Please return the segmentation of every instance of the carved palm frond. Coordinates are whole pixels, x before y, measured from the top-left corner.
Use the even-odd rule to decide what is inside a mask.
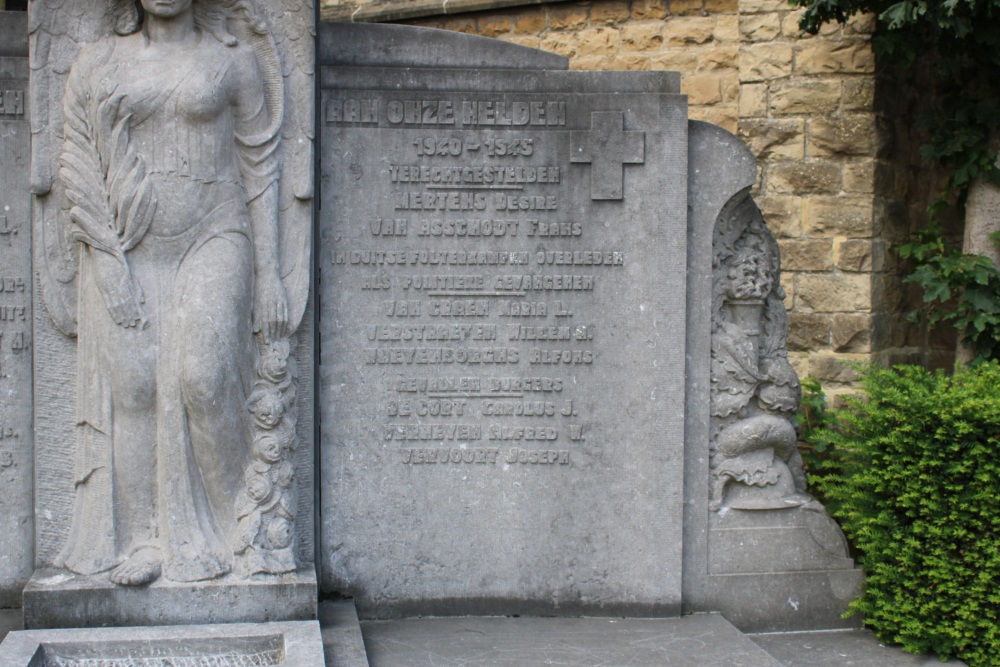
[[[78,229],[74,230],[74,238],[110,253],[124,262],[124,253],[140,241],[151,224],[156,207],[156,200],[142,160],[129,140],[130,114],[120,117],[121,95],[112,94],[100,100],[94,100],[88,92],[69,91],[66,106],[66,136],[60,162],[60,175],[65,183],[67,195],[71,203],[70,216]]]

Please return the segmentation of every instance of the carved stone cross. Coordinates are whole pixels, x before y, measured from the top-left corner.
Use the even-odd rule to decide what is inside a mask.
[[[624,114],[620,112],[591,112],[591,131],[576,131],[571,133],[571,163],[591,163],[591,198],[595,200],[614,200],[623,198],[623,177],[625,164],[642,164],[644,160],[644,143],[645,133],[638,131],[624,131]]]

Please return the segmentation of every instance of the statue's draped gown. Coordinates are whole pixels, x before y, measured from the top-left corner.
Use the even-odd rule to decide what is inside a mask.
[[[82,242],[78,281],[78,371],[76,492],[71,531],[57,563],[84,575],[109,570],[145,547],[160,548],[165,578],[180,581],[208,580],[231,571],[233,564],[231,541],[236,522],[234,505],[247,460],[250,425],[245,401],[254,366],[251,317],[254,283],[253,238],[247,206],[277,178],[273,155],[277,136],[266,136],[269,125],[263,96],[236,90],[236,59],[255,57],[245,46],[228,47],[204,33],[194,48],[166,53],[150,46],[141,33],[92,45],[86,49],[69,77],[66,94],[66,133],[62,171],[68,190],[74,188],[72,155],[90,150],[101,165],[112,210],[124,197],[125,208],[110,225],[127,264],[144,297],[144,320],[132,328],[116,324],[96,283],[95,255],[113,244],[104,229],[73,223],[70,232]],[[129,207],[153,213],[130,219]],[[236,104],[236,99],[259,99],[259,104]],[[145,210],[135,192],[148,193]]]

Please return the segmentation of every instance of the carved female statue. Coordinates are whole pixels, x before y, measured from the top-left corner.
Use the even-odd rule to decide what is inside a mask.
[[[289,320],[286,293],[280,276],[276,150],[281,122],[281,73],[264,23],[252,0],[140,0],[114,0],[117,36],[84,47],[66,83],[65,134],[59,172],[69,203],[70,235],[81,243],[78,280],[78,455],[73,519],[69,537],[55,564],[86,575],[106,572],[119,585],[142,585],[162,575],[176,581],[208,580],[230,573],[247,547],[273,533],[274,550],[288,549],[289,507],[272,499],[291,483],[291,468],[282,454],[294,445],[294,425],[278,423],[290,399],[285,366]],[[294,559],[286,555],[283,570],[294,569]],[[262,527],[262,510],[274,520]]]

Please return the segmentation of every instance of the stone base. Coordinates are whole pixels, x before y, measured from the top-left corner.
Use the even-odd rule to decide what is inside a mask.
[[[855,567],[842,532],[818,502],[812,502],[796,508],[783,510],[749,510],[725,509],[710,516],[708,543],[709,550],[708,575],[705,599],[699,602],[696,609],[719,612],[743,632],[778,632],[851,628],[861,626],[858,618],[843,619],[848,603],[860,594],[864,574]]]
[[[317,582],[314,568],[310,566],[293,574],[273,576],[256,576],[248,579],[224,578],[207,582],[179,583],[161,579],[146,587],[123,587],[112,584],[105,576],[81,576],[62,570],[48,569],[36,570],[24,591],[24,625],[26,629],[47,628],[81,628],[103,626],[181,625],[314,620],[317,613]]]
[[[492,667],[523,667],[527,665],[553,664],[568,667],[592,667],[612,665],[627,665],[634,667],[781,667],[779,663],[719,615],[704,614],[678,618],[657,619],[587,618],[433,618],[361,622],[371,667],[437,667],[467,665],[488,665]]]
[[[11,632],[0,646],[0,667],[28,667],[36,665],[71,664],[84,666],[149,665],[193,666],[210,664],[222,667],[256,664],[296,667],[324,667],[324,651],[318,621],[303,622],[126,628],[40,630]]]

